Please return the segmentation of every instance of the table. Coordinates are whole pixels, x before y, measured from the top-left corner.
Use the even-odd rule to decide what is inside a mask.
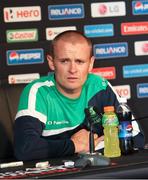
[[[134,178],[148,178],[148,150],[146,149],[144,150],[140,150],[137,152],[130,155],[123,156],[116,158],[112,158],[111,160],[112,164],[109,166],[99,166],[87,167],[83,169],[79,168],[68,169],[68,171],[63,172],[59,172],[48,174],[41,174],[43,175],[36,174],[29,176],[26,177],[28,178],[37,178],[41,179],[45,178],[58,179],[64,178],[65,179],[82,179],[80,178],[87,179],[93,179],[97,178],[100,179],[111,178],[115,179],[116,178],[120,179],[129,178],[127,179]],[[52,166],[57,165],[61,165],[64,158],[66,161],[66,159],[75,161],[76,157],[77,156],[72,156],[72,157],[53,159],[48,159],[50,163]],[[12,170],[18,170],[23,169],[29,167],[34,167],[35,161],[33,162],[25,162],[23,167],[19,168],[15,168]],[[10,171],[10,169],[3,169],[5,170],[1,170],[1,172],[4,171],[2,172]]]

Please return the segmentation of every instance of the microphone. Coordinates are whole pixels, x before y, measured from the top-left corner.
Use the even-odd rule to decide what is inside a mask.
[[[91,106],[87,108],[85,108],[84,112],[85,110],[86,118],[88,118],[90,124],[94,124],[102,122],[101,121],[102,117],[101,113],[98,113],[98,111],[96,107],[97,106]]]
[[[97,123],[100,123],[101,119],[101,115],[99,115],[96,113],[97,109],[96,107],[91,106],[87,108],[83,111],[85,111],[86,117],[88,119],[88,123],[89,123],[87,126],[87,128],[90,129],[89,140],[89,148],[90,154],[93,154],[95,152],[94,137],[93,129],[93,125]],[[89,125],[89,128],[88,127]]]
[[[93,125],[99,123],[100,123],[102,115],[99,113],[98,112],[96,107],[90,106],[92,107],[89,107],[84,110],[86,117],[86,119],[88,119],[87,127],[90,131],[89,140],[89,153],[81,153],[79,154],[80,158],[75,161],[75,167],[81,167],[83,168],[87,166],[107,166],[111,164],[111,162],[110,158],[104,156],[97,152],[95,152],[94,140]]]

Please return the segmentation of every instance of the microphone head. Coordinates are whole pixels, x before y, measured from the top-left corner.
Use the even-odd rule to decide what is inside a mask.
[[[87,117],[89,121],[89,122],[94,124],[99,123],[100,123],[100,122],[102,118],[101,114],[99,113],[97,107],[95,106],[90,106],[92,107],[85,108],[86,119]]]
[[[89,108],[85,108],[84,111],[87,117],[90,116]]]

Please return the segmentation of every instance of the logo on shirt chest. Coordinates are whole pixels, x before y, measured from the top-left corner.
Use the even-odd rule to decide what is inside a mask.
[[[69,121],[66,120],[62,121],[58,121],[52,120],[54,121],[49,121],[48,120],[47,125],[64,125],[65,123],[65,125],[69,124]]]

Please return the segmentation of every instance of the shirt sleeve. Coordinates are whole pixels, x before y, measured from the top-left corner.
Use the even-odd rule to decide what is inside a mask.
[[[58,157],[70,155],[74,154],[75,150],[73,142],[69,139],[64,139],[52,140],[46,139],[41,135],[44,127],[44,123],[33,117],[29,116],[21,116],[15,120],[14,129],[14,149],[15,155],[18,160],[24,160],[24,161],[37,159],[54,157]]]

